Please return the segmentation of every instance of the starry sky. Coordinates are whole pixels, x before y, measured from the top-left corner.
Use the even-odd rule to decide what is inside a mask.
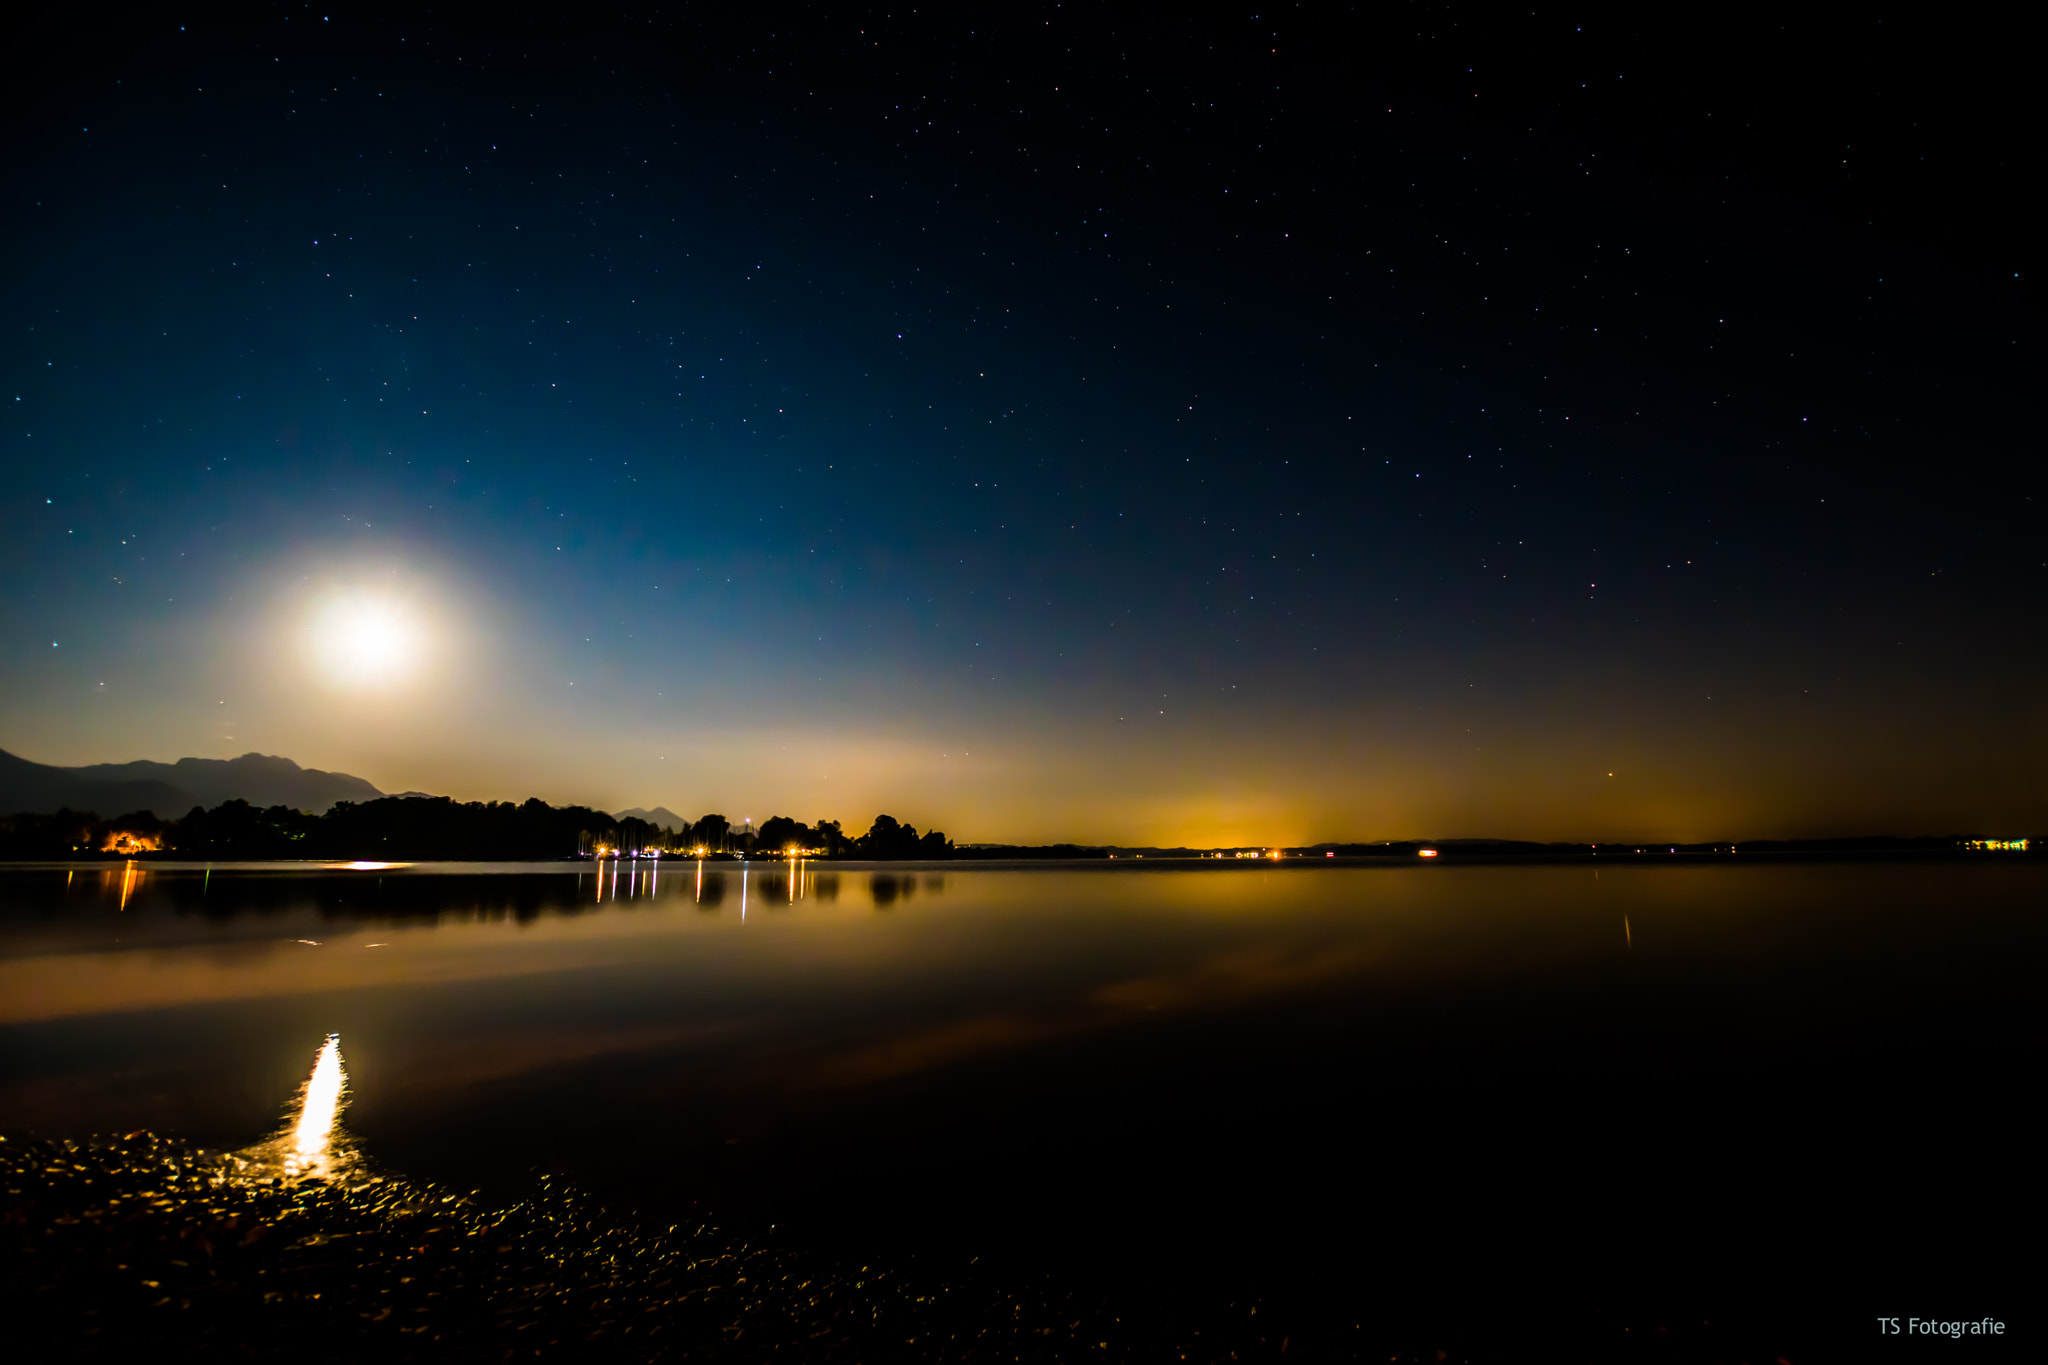
[[[2041,831],[2044,817],[2043,587],[2033,146],[2017,45],[1903,10],[1802,26],[1761,10],[1611,24],[1603,11],[1442,6],[851,8],[386,9],[290,4],[17,20],[6,213],[0,747],[51,764],[274,752],[397,790],[866,823],[877,810],[962,840],[1217,844],[1449,836],[1626,839]],[[337,610],[388,620],[389,667],[353,668]]]

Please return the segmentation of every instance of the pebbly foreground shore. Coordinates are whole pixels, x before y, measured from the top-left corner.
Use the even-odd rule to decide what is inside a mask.
[[[1433,1362],[1536,1358],[1562,1346],[1574,1359],[1675,1362],[1771,1360],[1778,1355],[1705,1322],[1679,1330],[1617,1323],[1537,1348],[1480,1341],[1438,1344],[1294,1329],[1254,1302],[1198,1302],[1148,1309],[1072,1292],[1047,1279],[1021,1284],[1000,1275],[906,1273],[728,1235],[711,1226],[649,1227],[545,1176],[527,1198],[504,1207],[358,1163],[315,1180],[272,1175],[259,1156],[207,1151],[147,1132],[80,1141],[0,1139],[0,1308],[24,1359],[503,1362],[530,1359],[624,1361],[1228,1361],[1326,1359]]]
[[[530,1198],[504,1208],[385,1172],[298,1181],[265,1174],[243,1155],[208,1152],[148,1132],[84,1141],[0,1140],[7,1320],[37,1344],[37,1358],[273,1359],[308,1361],[702,1360],[719,1361],[1250,1359],[1279,1353],[1284,1340],[1265,1341],[1249,1309],[1242,1333],[1192,1332],[1187,1342],[1139,1341],[1115,1313],[1049,1290],[1021,1293],[977,1285],[918,1283],[880,1267],[828,1265],[789,1249],[730,1238],[711,1226],[647,1228],[544,1176]]]

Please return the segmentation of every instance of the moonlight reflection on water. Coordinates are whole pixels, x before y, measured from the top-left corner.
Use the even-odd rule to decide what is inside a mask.
[[[329,1034],[318,1055],[313,1072],[307,1084],[294,1134],[296,1153],[302,1162],[316,1162],[328,1156],[334,1129],[337,1123],[344,1078],[339,1051],[338,1035]]]
[[[242,1152],[230,1165],[246,1179],[277,1175],[289,1182],[340,1180],[357,1173],[358,1158],[341,1125],[340,1115],[346,1096],[347,1078],[336,1033],[329,1033],[316,1055],[313,1068],[301,1092],[297,1115],[278,1136]]]

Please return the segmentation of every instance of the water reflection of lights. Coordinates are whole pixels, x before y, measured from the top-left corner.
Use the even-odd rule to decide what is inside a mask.
[[[595,903],[645,897],[651,901],[660,900],[660,864],[649,854],[644,863],[635,864],[629,856],[595,869],[593,894]],[[788,881],[779,879],[783,874],[764,872],[763,896],[772,902],[785,900],[792,905],[811,896],[818,877],[803,850],[785,860]],[[698,858],[688,889],[694,903],[706,906],[708,858]],[[744,923],[753,906],[752,866],[745,863],[740,864],[741,919]],[[722,898],[724,888],[719,884],[720,874],[714,869],[711,873],[709,906],[716,906]],[[621,887],[620,862],[629,864]],[[579,870],[578,881],[580,887],[582,874]]]
[[[240,1162],[255,1175],[270,1174],[290,1180],[326,1180],[343,1178],[355,1171],[358,1162],[339,1120],[348,1087],[337,1034],[329,1034],[317,1053],[312,1070],[302,1090],[296,1118],[275,1139],[239,1154]]]
[[[379,871],[407,868],[413,865],[406,862],[399,862],[356,860],[356,861],[328,863],[324,865],[326,870]]]
[[[344,1078],[338,1044],[338,1035],[329,1034],[319,1053],[302,1102],[300,1116],[294,1131],[294,1149],[300,1160],[308,1161],[324,1156],[330,1147],[338,1114]]]
[[[120,886],[120,910],[125,911],[131,896],[145,875],[132,861],[127,863],[123,871]]]
[[[115,881],[117,874],[110,872],[101,873],[101,885],[104,891],[115,891],[118,895],[118,909],[125,912],[131,898],[148,874],[132,861],[128,861],[118,875],[119,881]],[[67,871],[67,887],[70,883],[73,873]]]

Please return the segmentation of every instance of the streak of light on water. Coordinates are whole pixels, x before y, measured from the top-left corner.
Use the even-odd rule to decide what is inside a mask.
[[[337,1033],[328,1035],[316,1055],[313,1067],[301,1091],[296,1115],[277,1136],[234,1154],[230,1161],[241,1178],[276,1178],[292,1184],[309,1181],[348,1183],[368,1174],[340,1118],[347,1096],[347,1078]]]
[[[137,868],[133,860],[129,860],[126,864],[122,875],[120,895],[120,909],[125,912],[134,891],[140,883],[144,875]]]
[[[343,1080],[338,1035],[329,1034],[319,1053],[302,1102],[300,1116],[294,1130],[295,1150],[302,1160],[312,1161],[328,1153],[338,1116]]]

